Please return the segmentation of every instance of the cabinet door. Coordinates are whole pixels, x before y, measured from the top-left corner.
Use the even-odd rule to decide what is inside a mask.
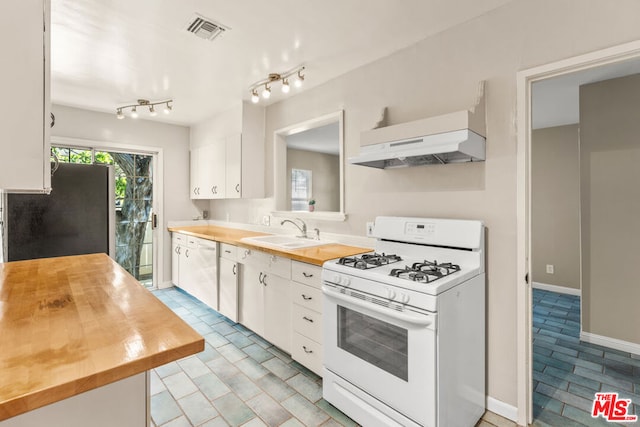
[[[180,247],[179,253],[180,253],[179,259],[178,278],[178,283],[180,288],[192,295],[195,281],[195,258],[194,251],[197,249],[185,246]]]
[[[226,198],[240,198],[242,193],[242,170],[241,166],[242,146],[242,136],[239,134],[226,138],[226,151],[225,155],[226,161]],[[246,171],[246,173],[251,173],[251,171]]]
[[[269,341],[288,353],[291,351],[291,332],[292,328],[291,315],[290,280],[271,274],[263,275],[264,295],[264,337]]]
[[[180,282],[179,271],[180,261],[182,246],[174,240],[172,243],[172,271],[171,276],[173,285],[180,286]]]
[[[225,159],[225,142],[223,138],[215,141],[211,144],[201,148],[200,163],[198,167],[202,183],[202,187],[201,192],[202,198],[213,199],[218,199],[225,198],[225,174],[226,170]]]
[[[50,5],[48,0],[5,0],[0,3],[0,50],[4,58],[0,73],[0,89],[4,102],[0,103],[0,116],[2,123],[3,152],[0,156],[0,189],[22,192],[42,192],[50,189],[50,127],[49,64]]]
[[[238,264],[234,261],[221,257],[219,261],[219,312],[235,322],[238,322]]]
[[[264,274],[259,268],[245,263],[242,267],[240,282],[239,309],[239,321],[245,326],[261,336],[264,336],[264,287],[262,279]]]
[[[200,148],[194,148],[190,150],[190,195],[191,199],[200,199],[200,188],[201,184],[199,174],[199,165],[201,154]]]

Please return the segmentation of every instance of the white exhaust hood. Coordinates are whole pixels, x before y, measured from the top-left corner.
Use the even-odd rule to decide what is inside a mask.
[[[483,87],[481,83],[481,92],[478,103],[473,109],[461,111],[406,123],[369,130],[361,133],[361,147],[359,156],[348,158],[351,164],[359,165],[383,169],[423,165],[485,161],[485,116]]]
[[[349,158],[349,163],[383,169],[388,168],[404,167],[431,164],[440,164],[455,163],[485,160],[485,138],[469,129],[455,131],[409,139],[370,145],[361,147],[360,156]]]

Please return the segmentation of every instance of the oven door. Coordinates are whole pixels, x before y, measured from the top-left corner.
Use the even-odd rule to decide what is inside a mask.
[[[406,417],[423,426],[436,426],[436,315],[432,313],[417,312],[409,310],[398,311],[376,303],[368,295],[367,300],[338,291],[335,287],[325,284],[323,288],[324,298],[324,365],[326,369],[374,398],[363,397],[373,402],[380,401]]]

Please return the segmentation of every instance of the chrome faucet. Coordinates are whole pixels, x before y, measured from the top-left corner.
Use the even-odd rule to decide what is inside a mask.
[[[296,218],[297,220],[301,222],[302,226],[299,225],[293,221],[288,219],[283,220],[280,225],[284,225],[287,222],[291,223],[297,227],[300,231],[300,235],[296,237],[307,238],[307,227],[305,223],[302,219],[298,218]]]

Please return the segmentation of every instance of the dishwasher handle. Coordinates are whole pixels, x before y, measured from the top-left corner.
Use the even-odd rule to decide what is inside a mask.
[[[412,314],[383,307],[376,304],[364,301],[354,297],[352,297],[336,291],[324,285],[322,288],[323,293],[328,297],[338,302],[342,302],[351,306],[361,308],[373,312],[378,313],[405,323],[423,327],[431,326],[431,328],[435,328],[435,314]]]

